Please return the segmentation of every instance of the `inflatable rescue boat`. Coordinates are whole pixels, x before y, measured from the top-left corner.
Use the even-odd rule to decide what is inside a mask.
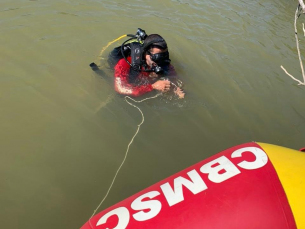
[[[282,147],[268,144],[251,142],[233,147],[223,151],[190,167],[155,184],[93,216],[81,229],[206,229],[305,229],[305,153]]]

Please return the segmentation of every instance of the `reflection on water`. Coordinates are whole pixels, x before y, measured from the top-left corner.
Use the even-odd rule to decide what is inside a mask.
[[[298,86],[279,68],[282,64],[294,76],[300,75],[293,31],[293,20],[296,3],[284,1],[259,0],[201,1],[194,0],[150,1],[141,0],[119,1],[108,0],[84,2],[76,0],[54,1],[39,0],[35,1],[14,0],[1,2],[0,19],[1,41],[0,52],[0,104],[2,108],[0,114],[0,135],[1,149],[0,168],[1,188],[0,203],[3,207],[0,213],[2,228],[78,228],[85,223],[105,193],[117,168],[121,162],[127,145],[141,120],[140,112],[125,102],[124,97],[114,92],[112,73],[105,63],[108,52],[103,53],[100,71],[93,72],[88,65],[97,58],[99,51],[111,41],[124,34],[135,33],[137,28],[145,29],[147,33],[160,33],[167,41],[172,62],[184,84],[186,99],[180,100],[169,94],[138,104],[146,119],[132,146],[127,160],[102,208],[109,206],[162,179],[227,147],[250,141],[260,141],[298,149],[304,147],[305,111],[303,104],[304,88]],[[302,14],[298,25],[301,30]],[[304,38],[300,37],[300,44],[304,44]],[[121,44],[117,42],[107,50]]]

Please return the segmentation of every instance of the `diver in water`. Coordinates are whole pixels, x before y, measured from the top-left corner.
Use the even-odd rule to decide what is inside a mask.
[[[117,92],[121,94],[133,96],[140,96],[151,91],[155,90],[163,92],[168,92],[172,87],[175,94],[180,98],[184,98],[185,94],[184,92],[177,83],[177,76],[174,68],[170,63],[168,48],[165,40],[159,34],[152,34],[147,36],[144,30],[139,29],[138,32],[142,40],[125,44],[125,41],[121,46],[114,49],[109,55],[108,62],[110,67],[114,67],[114,85]]]

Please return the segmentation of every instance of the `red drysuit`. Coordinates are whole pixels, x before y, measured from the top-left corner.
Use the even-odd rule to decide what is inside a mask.
[[[126,95],[135,96],[140,96],[153,90],[152,83],[156,82],[156,78],[151,78],[150,75],[151,72],[139,72],[139,73],[134,84],[129,82],[130,66],[126,61],[125,59],[120,59],[114,68],[115,71],[114,76],[114,83],[115,89],[118,93]],[[169,64],[169,69],[168,74],[165,75],[167,76],[175,76],[176,74],[173,66]],[[131,56],[126,59],[130,62],[131,62]]]

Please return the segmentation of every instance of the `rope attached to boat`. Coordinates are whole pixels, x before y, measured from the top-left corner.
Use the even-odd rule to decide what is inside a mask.
[[[128,145],[126,150],[125,155],[119,167],[116,172],[108,189],[104,197],[101,201],[97,207],[94,211],[89,220],[89,224],[91,229],[94,229],[91,222],[92,217],[96,214],[97,211],[106,199],[116,179],[118,174],[125,162],[128,155],[129,149],[134,140],[138,133],[142,124],[144,123],[144,115],[141,109],[140,108],[129,101],[127,100],[130,100],[136,103],[140,103],[150,99],[152,99],[156,98],[162,94],[163,93],[160,93],[152,97],[146,98],[142,100],[138,101],[128,96],[125,96],[125,101],[130,105],[138,109],[142,117],[142,119],[139,125],[138,126],[136,131]]]

